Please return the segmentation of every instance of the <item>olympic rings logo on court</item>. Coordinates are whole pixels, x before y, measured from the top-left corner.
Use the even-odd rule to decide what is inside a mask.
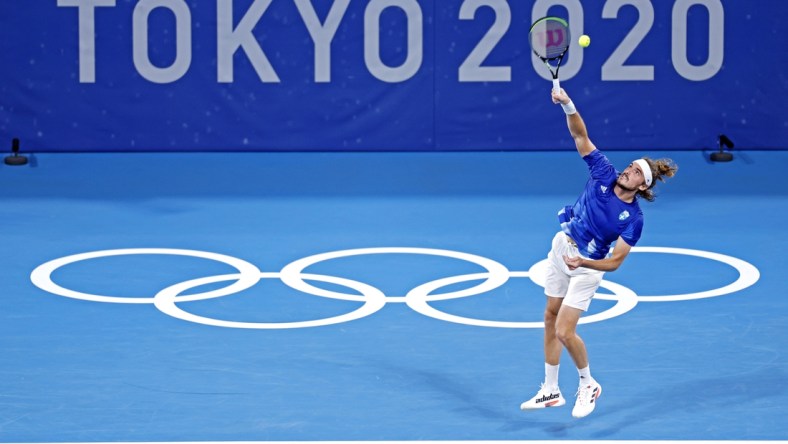
[[[152,304],[163,313],[181,320],[219,327],[255,329],[287,329],[324,326],[356,320],[373,314],[389,303],[403,303],[422,315],[449,322],[477,326],[503,328],[543,328],[543,322],[508,322],[463,317],[440,311],[432,306],[432,302],[480,295],[498,288],[512,278],[528,278],[538,285],[544,286],[544,275],[547,259],[537,262],[527,271],[511,271],[501,263],[485,257],[450,250],[406,247],[382,247],[343,250],[312,255],[292,262],[277,272],[263,272],[254,265],[242,259],[215,253],[194,250],[159,248],[116,249],[89,252],[67,256],[47,262],[37,267],[30,275],[33,284],[50,293],[71,298],[97,302],[114,303]],[[91,259],[125,255],[171,255],[196,257],[221,262],[236,269],[237,273],[210,276],[181,282],[170,286],[149,297],[124,297],[89,294],[62,287],[52,280],[52,273],[66,265]],[[210,318],[190,313],[179,307],[180,303],[223,297],[238,293],[256,285],[262,279],[278,279],[289,287],[314,296],[363,303],[360,307],[346,314],[323,319],[276,323],[244,322]],[[322,262],[345,257],[377,254],[407,254],[439,256],[462,260],[482,266],[486,271],[443,278],[424,283],[413,288],[404,296],[388,296],[380,289],[362,282],[345,278],[304,272],[309,266]],[[707,298],[729,294],[748,288],[759,280],[760,274],[756,267],[740,259],[708,251],[663,247],[633,247],[631,251],[638,253],[656,253],[695,256],[721,262],[734,268],[740,274],[735,281],[720,288],[692,293],[669,295],[639,295],[623,285],[603,280],[600,286],[614,293],[610,295],[597,293],[594,298],[617,301],[612,307],[599,313],[582,317],[580,323],[597,322],[619,316],[631,310],[640,302],[662,302]],[[183,295],[186,291],[204,285],[231,281],[226,287],[195,294]],[[359,294],[342,293],[313,286],[309,281],[329,283],[353,290]],[[470,288],[442,293],[434,292],[451,285],[473,281],[482,281]]]

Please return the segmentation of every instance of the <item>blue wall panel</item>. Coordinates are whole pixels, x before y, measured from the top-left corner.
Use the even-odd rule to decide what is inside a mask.
[[[573,44],[561,72],[562,83],[577,104],[597,145],[609,149],[700,149],[714,146],[717,134],[726,133],[743,149],[788,149],[788,119],[781,103],[788,94],[786,50],[788,3],[781,0],[612,0],[588,2],[573,0],[113,0],[34,0],[0,2],[0,146],[15,136],[23,140],[23,149],[40,151],[261,150],[517,150],[572,149],[559,108],[550,103],[548,71],[533,60],[526,41],[531,21],[548,13],[568,18],[575,36],[585,32],[592,37],[592,45],[584,50]]]

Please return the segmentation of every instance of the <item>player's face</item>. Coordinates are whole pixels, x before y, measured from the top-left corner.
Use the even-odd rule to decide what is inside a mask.
[[[617,180],[617,184],[621,187],[629,191],[635,191],[645,186],[645,178],[642,171],[638,165],[634,163],[630,163],[628,167],[620,174]]]

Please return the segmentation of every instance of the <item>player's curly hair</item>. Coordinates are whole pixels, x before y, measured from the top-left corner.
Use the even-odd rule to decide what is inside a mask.
[[[657,180],[664,182],[668,178],[673,177],[676,173],[678,169],[678,165],[672,160],[668,158],[665,158],[654,160],[647,157],[642,157],[648,164],[651,170],[653,179],[651,185],[648,189],[637,192],[637,195],[650,202],[655,201],[656,195],[653,189],[657,182]]]

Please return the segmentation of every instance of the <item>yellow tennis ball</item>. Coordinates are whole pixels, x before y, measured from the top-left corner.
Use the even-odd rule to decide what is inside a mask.
[[[590,44],[590,37],[587,35],[582,35],[581,37],[580,35],[578,42],[581,47],[588,47]]]

